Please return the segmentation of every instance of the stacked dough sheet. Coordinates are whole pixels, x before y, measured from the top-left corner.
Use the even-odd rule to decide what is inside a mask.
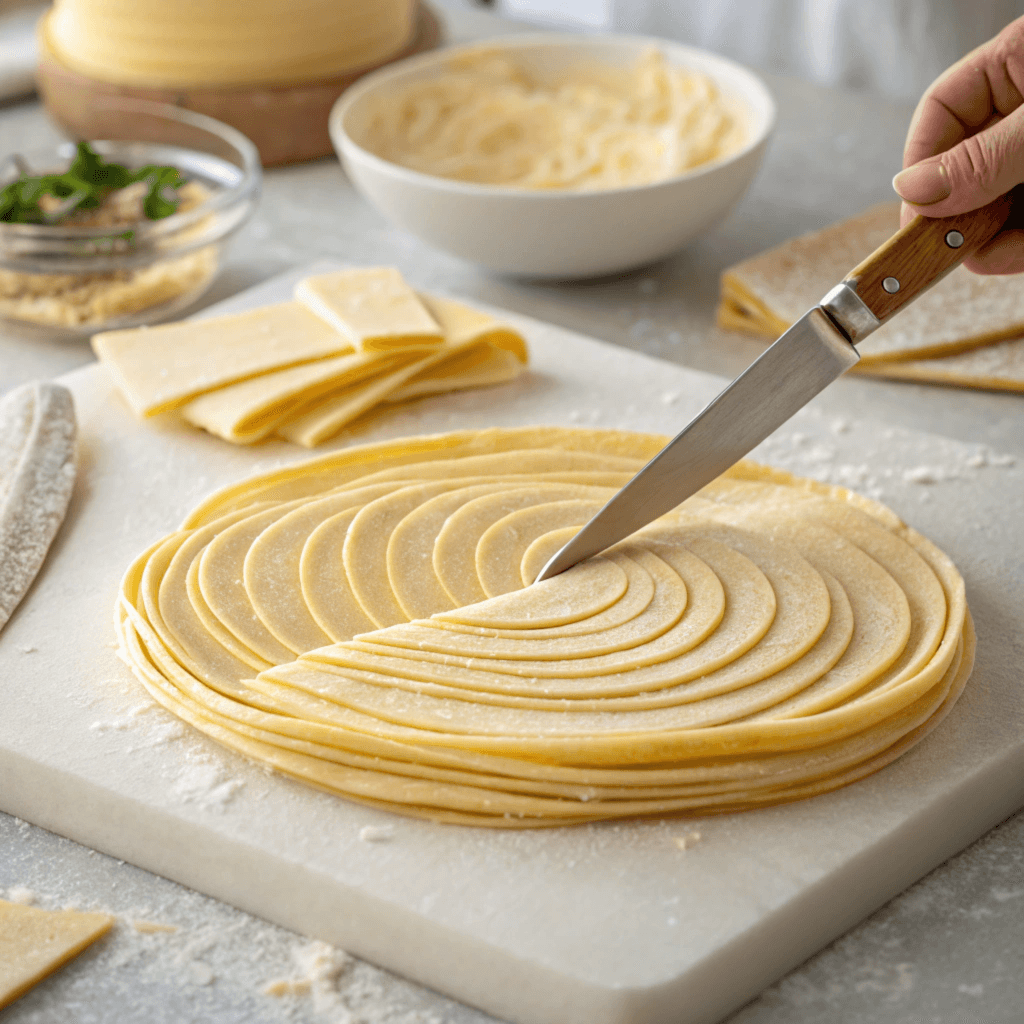
[[[310,448],[336,435],[347,424],[378,406],[435,393],[500,383],[516,377],[527,360],[527,344],[515,330],[460,302],[415,293],[392,268],[366,268],[309,277],[298,284],[295,300],[239,314],[154,327],[104,332],[93,337],[93,347],[136,414],[143,418],[174,411],[188,422],[236,444],[250,444],[275,435]]]
[[[861,360],[854,371],[894,378],[991,389],[1024,391],[1024,282],[1022,275],[980,276],[960,267],[858,345]],[[730,268],[723,274],[718,319],[719,326],[775,339],[827,293],[838,281],[899,229],[899,203],[879,205],[854,218],[790,241]]]
[[[206,734],[243,754],[324,790],[401,813],[455,823],[518,828],[633,816],[734,811],[821,794],[877,771],[923,738],[948,713],[971,671],[974,641],[962,580],[947,557],[883,506],[856,495],[745,462],[633,538],[549,581],[529,586],[544,562],[666,441],[658,436],[610,431],[525,428],[439,435],[354,447],[243,482],[211,496],[173,533],[139,556],[124,578],[116,618],[122,656],[156,701]]]
[[[394,56],[407,44],[414,30],[415,4],[410,0],[376,0],[372,5],[353,0],[243,0],[185,0],[173,6],[159,0],[58,0],[42,19],[40,30],[41,43],[69,67],[98,80],[128,86],[186,88],[194,86],[242,88],[254,85],[282,85],[320,81],[380,63]]]

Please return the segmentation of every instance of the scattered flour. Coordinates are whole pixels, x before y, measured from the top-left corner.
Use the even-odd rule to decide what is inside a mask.
[[[32,890],[26,887],[20,886],[15,886],[8,889],[6,897],[9,902],[27,906],[36,903],[36,893]]]
[[[693,831],[681,836],[677,836],[673,837],[673,844],[681,851],[685,851],[692,848],[700,842],[702,837],[700,832]]]
[[[835,451],[831,448],[822,444],[816,444],[805,453],[803,457],[803,462],[830,462],[835,456]]]
[[[175,781],[171,791],[184,803],[194,803],[207,810],[222,811],[244,785],[243,781],[236,779],[224,779],[220,766],[200,763],[186,767]]]
[[[278,997],[311,995],[315,1012],[345,1009],[338,986],[339,979],[351,960],[345,952],[323,942],[315,941],[292,949],[292,958],[298,973],[291,977],[271,981],[263,989],[265,994]]]
[[[127,748],[127,753],[134,753],[143,750],[152,749],[170,742],[182,739],[187,735],[187,730],[181,722],[173,721],[166,721],[148,730],[146,734],[147,738],[145,742],[137,744]]]
[[[904,471],[901,478],[906,482],[928,485],[939,483],[947,479],[947,473],[940,467],[917,466]]]
[[[390,826],[380,826],[368,825],[361,828],[358,834],[360,840],[366,842],[388,842],[395,838],[394,828]]]
[[[994,887],[991,892],[992,897],[999,903],[1003,903],[1024,897],[1024,887],[1018,887],[1007,889],[999,887]]]
[[[133,723],[127,718],[121,719],[114,719],[106,721],[95,721],[90,726],[90,731],[101,733],[112,731],[122,731],[130,728]]]
[[[872,476],[871,471],[867,465],[855,465],[841,464],[834,467],[833,476],[836,481],[850,487],[864,486]]]
[[[216,976],[213,970],[206,964],[200,961],[192,961],[184,966],[184,977],[187,983],[200,987],[210,985],[216,980]]]

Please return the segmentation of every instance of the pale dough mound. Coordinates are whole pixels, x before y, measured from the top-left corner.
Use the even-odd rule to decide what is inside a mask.
[[[666,442],[659,436],[611,431],[523,428],[413,438],[351,448],[246,481],[210,497],[177,531],[142,554],[125,575],[117,615],[122,652],[150,693],[171,711],[231,748],[323,789],[402,813],[444,821],[502,827],[543,826],[629,816],[739,810],[824,793],[878,770],[921,740],[951,708],[971,671],[974,641],[961,578],[947,557],[882,506],[851,493],[744,462],[632,539],[544,584],[529,585],[547,558]]]

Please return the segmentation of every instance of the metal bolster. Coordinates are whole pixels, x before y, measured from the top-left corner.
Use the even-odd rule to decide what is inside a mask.
[[[855,283],[844,282],[831,289],[820,303],[820,307],[843,333],[851,343],[856,344],[879,327],[880,321],[858,295],[855,289]]]

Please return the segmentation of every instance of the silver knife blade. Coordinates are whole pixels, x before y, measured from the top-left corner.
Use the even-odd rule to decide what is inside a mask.
[[[618,542],[669,511],[727,470],[860,359],[856,349],[819,305],[805,314],[729,385],[547,562],[535,582],[545,580]]]

